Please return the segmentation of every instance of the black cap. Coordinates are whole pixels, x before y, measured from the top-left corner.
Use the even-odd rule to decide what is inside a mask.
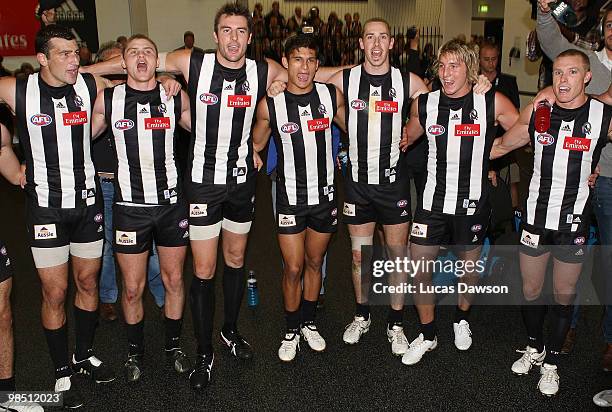
[[[43,12],[50,9],[54,9],[60,6],[65,0],[40,0],[37,9],[36,15],[41,16]]]

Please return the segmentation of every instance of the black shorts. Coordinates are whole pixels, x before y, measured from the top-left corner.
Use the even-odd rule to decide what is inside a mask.
[[[356,225],[374,222],[385,225],[392,225],[410,222],[411,218],[410,186],[404,182],[398,181],[388,184],[380,185],[376,185],[354,182],[348,176],[345,180],[345,200],[343,210],[343,221],[347,224],[351,224]]]
[[[90,243],[104,239],[103,205],[98,199],[95,204],[89,206],[69,209],[40,207],[29,202],[26,209],[26,222],[30,246],[36,248],[50,248],[63,247],[75,243]]]
[[[337,230],[338,219],[337,218],[337,203],[334,201],[311,206],[294,206],[277,204],[277,226],[279,234],[296,234],[301,232],[308,228],[321,233],[335,233]]]
[[[488,208],[477,214],[462,216],[433,212],[418,208],[411,229],[410,242],[420,245],[429,246],[449,245],[459,251],[467,251],[472,250],[482,245],[487,232],[490,216],[490,212]]]
[[[12,277],[13,273],[13,269],[8,254],[5,244],[0,240],[0,283]]]
[[[195,226],[207,226],[216,224],[226,219],[238,223],[252,222],[254,216],[256,177],[251,177],[245,183],[234,185],[206,185],[189,182],[186,185],[186,193],[189,204],[189,224]]]
[[[113,245],[114,251],[118,253],[133,254],[145,252],[152,247],[152,241],[155,240],[156,245],[164,247],[174,247],[187,246],[189,242],[189,235],[186,203],[180,202],[176,204],[150,207],[127,206],[117,204],[113,205],[113,230],[114,236]]]
[[[583,263],[587,251],[586,243],[589,237],[589,224],[585,223],[581,224],[576,232],[564,232],[555,230],[539,228],[522,221],[520,229],[520,253],[533,257],[537,257],[549,252],[559,261],[567,263]]]

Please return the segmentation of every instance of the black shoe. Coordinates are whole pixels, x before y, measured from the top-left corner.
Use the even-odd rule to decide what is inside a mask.
[[[195,366],[189,377],[191,388],[194,390],[201,390],[207,387],[211,380],[211,373],[214,361],[214,354],[209,354],[205,355],[197,354]]]
[[[192,366],[189,357],[179,348],[173,348],[175,349],[165,350],[168,361],[172,363],[174,369],[177,373],[182,374],[191,370]]]
[[[129,355],[127,360],[124,365],[124,369],[126,376],[127,382],[136,382],[140,380],[142,373],[143,368],[142,367],[142,361],[143,355],[139,354]]]
[[[253,358],[253,352],[249,343],[240,335],[236,331],[232,331],[228,333],[221,331],[221,337],[222,341],[228,348],[231,354],[240,359],[247,360]]]
[[[90,376],[97,383],[108,383],[115,380],[115,375],[112,370],[108,367],[94,355],[92,353],[87,359],[77,362],[75,356],[72,357],[72,368],[75,373],[79,373]]]
[[[55,385],[55,392],[63,394],[62,395],[63,408],[76,409],[84,406],[83,396],[80,393],[71,382],[71,378],[72,377],[68,376],[57,379]]]

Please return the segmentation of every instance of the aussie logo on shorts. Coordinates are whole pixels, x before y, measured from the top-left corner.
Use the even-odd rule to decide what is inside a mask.
[[[190,204],[190,217],[195,217],[193,218],[207,216],[207,204]]]
[[[56,239],[57,237],[56,224],[49,224],[47,225],[34,225],[34,240],[52,239]]]
[[[427,238],[428,225],[424,224],[417,223],[413,223],[412,225],[411,232],[411,236],[423,238]]]
[[[355,204],[347,203],[346,202],[344,203],[343,214],[347,216],[352,216],[352,217],[356,216],[355,208]]]
[[[526,246],[533,248],[537,248],[539,244],[539,235],[533,234],[525,230],[523,230],[521,236],[520,243]]]
[[[296,226],[296,220],[295,215],[289,215],[279,214],[278,221],[279,228],[280,227],[291,227]]]
[[[116,233],[116,244],[119,245],[126,245],[124,246],[136,245],[137,242],[136,237],[136,232],[126,232],[117,230]]]

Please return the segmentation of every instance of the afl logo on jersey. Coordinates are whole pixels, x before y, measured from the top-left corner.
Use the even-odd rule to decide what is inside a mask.
[[[537,142],[544,146],[549,146],[553,144],[554,142],[554,138],[549,134],[539,134],[537,137]]]
[[[366,107],[366,103],[362,100],[358,99],[354,99],[356,100],[351,101],[351,107],[352,109],[360,111],[365,109]]]
[[[216,95],[209,93],[204,93],[199,96],[200,101],[205,104],[208,105],[213,105],[217,103],[219,99]]]
[[[46,114],[34,114],[30,119],[31,123],[35,125],[36,126],[47,126],[52,123],[52,117]]]
[[[132,120],[128,119],[120,119],[115,122],[115,128],[119,130],[128,130],[133,128],[134,127],[134,123]]]
[[[281,126],[281,132],[285,133],[290,134],[297,132],[299,130],[299,126],[295,123],[293,122],[289,122],[284,124]]]
[[[429,126],[428,131],[428,133],[434,136],[437,136],[442,134],[446,131],[444,126],[436,124]]]

